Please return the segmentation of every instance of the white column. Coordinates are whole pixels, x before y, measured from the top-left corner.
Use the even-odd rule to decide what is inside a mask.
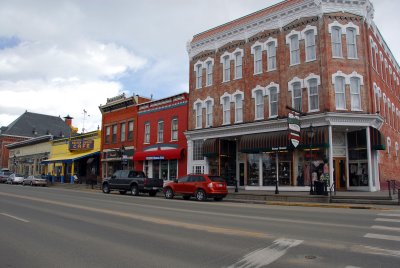
[[[193,141],[190,139],[188,139],[187,142],[187,171],[186,173],[188,174],[192,172],[193,158]]]
[[[367,127],[366,131],[367,147],[367,151],[368,169],[368,185],[370,193],[373,189],[372,182],[373,173],[372,175],[372,167],[371,154],[371,150],[370,133],[370,127]]]
[[[329,186],[330,186],[334,183],[333,172],[334,167],[333,166],[333,138],[332,127],[330,124],[328,128],[329,150]],[[335,190],[335,187],[332,188]]]

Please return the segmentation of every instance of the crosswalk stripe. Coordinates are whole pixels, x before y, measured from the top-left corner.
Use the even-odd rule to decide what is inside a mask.
[[[370,238],[386,240],[396,241],[400,241],[400,236],[386,235],[378,234],[368,233],[363,237]]]
[[[288,249],[299,245],[303,242],[302,240],[282,239],[276,239],[272,245],[266,248],[256,250],[246,255],[240,260],[228,267],[229,268],[242,268],[247,267],[258,268],[263,267],[275,261],[284,255],[285,255]]]
[[[391,231],[395,231],[400,232],[400,228],[395,227],[381,226],[377,225],[374,225],[370,227],[374,229],[386,230]]]
[[[400,217],[400,214],[395,214],[383,213],[379,213],[378,216],[394,217]]]
[[[389,222],[393,222],[400,223],[400,220],[394,219],[380,218],[376,218],[375,221]]]
[[[383,249],[381,248],[369,246],[363,246],[364,250],[364,253],[379,255],[392,256],[396,257],[400,257],[400,251],[396,250]]]

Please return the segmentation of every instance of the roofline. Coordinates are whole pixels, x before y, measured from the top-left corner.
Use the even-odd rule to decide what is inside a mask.
[[[53,135],[46,135],[26,140],[6,145],[6,148],[11,149],[22,147],[27,145],[31,145],[43,142],[52,140],[53,139]]]

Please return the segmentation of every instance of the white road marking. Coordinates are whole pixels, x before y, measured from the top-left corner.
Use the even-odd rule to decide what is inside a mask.
[[[242,259],[227,268],[243,268],[248,267],[257,268],[265,266],[272,263],[284,255],[285,255],[288,249],[300,245],[304,240],[280,239],[276,239],[272,245],[266,248],[257,250],[245,255]]]
[[[378,216],[394,217],[400,217],[400,214],[393,214],[383,213],[379,213]]]
[[[375,234],[371,233],[367,233],[364,237],[369,238],[380,239],[385,240],[400,241],[400,236],[387,235]]]
[[[372,229],[378,229],[382,230],[395,231],[400,232],[400,228],[394,227],[382,226],[376,225],[371,226]]]
[[[0,213],[0,215],[6,216],[20,221],[28,223],[29,221],[15,216],[8,214],[4,213]]]
[[[354,266],[347,266],[344,268],[360,268],[362,267]]]
[[[376,218],[375,221],[390,222],[400,223],[400,220],[394,219],[380,218]]]
[[[384,249],[376,247],[367,246],[363,246],[365,250],[364,252],[366,253],[378,255],[383,255],[387,256],[400,257],[400,251],[398,250],[394,250]]]

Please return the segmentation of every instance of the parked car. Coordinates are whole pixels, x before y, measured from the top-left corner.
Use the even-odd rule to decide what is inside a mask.
[[[7,182],[7,178],[13,173],[9,171],[2,170],[1,172],[0,170],[0,183],[5,183]]]
[[[200,201],[204,201],[208,198],[214,198],[215,201],[221,201],[228,194],[226,181],[218,176],[214,176],[203,174],[189,174],[178,179],[167,183],[166,184],[163,189],[165,198],[172,199],[176,195],[181,195],[183,199],[187,200],[194,196],[196,200]]]
[[[24,176],[20,174],[14,173],[12,173],[7,179],[7,183],[12,184],[22,184],[23,182]]]
[[[112,176],[103,180],[102,185],[102,189],[103,193],[108,193],[113,190],[119,190],[120,194],[124,194],[129,191],[130,191],[132,195],[136,196],[140,193],[147,193],[151,196],[156,196],[157,192],[162,190],[163,186],[163,180],[161,179],[149,178],[145,176],[144,172],[140,171],[128,170],[117,170]]]
[[[43,178],[40,176],[35,175],[31,175],[26,178],[23,179],[22,185],[26,185],[37,186],[47,186],[47,180]]]

